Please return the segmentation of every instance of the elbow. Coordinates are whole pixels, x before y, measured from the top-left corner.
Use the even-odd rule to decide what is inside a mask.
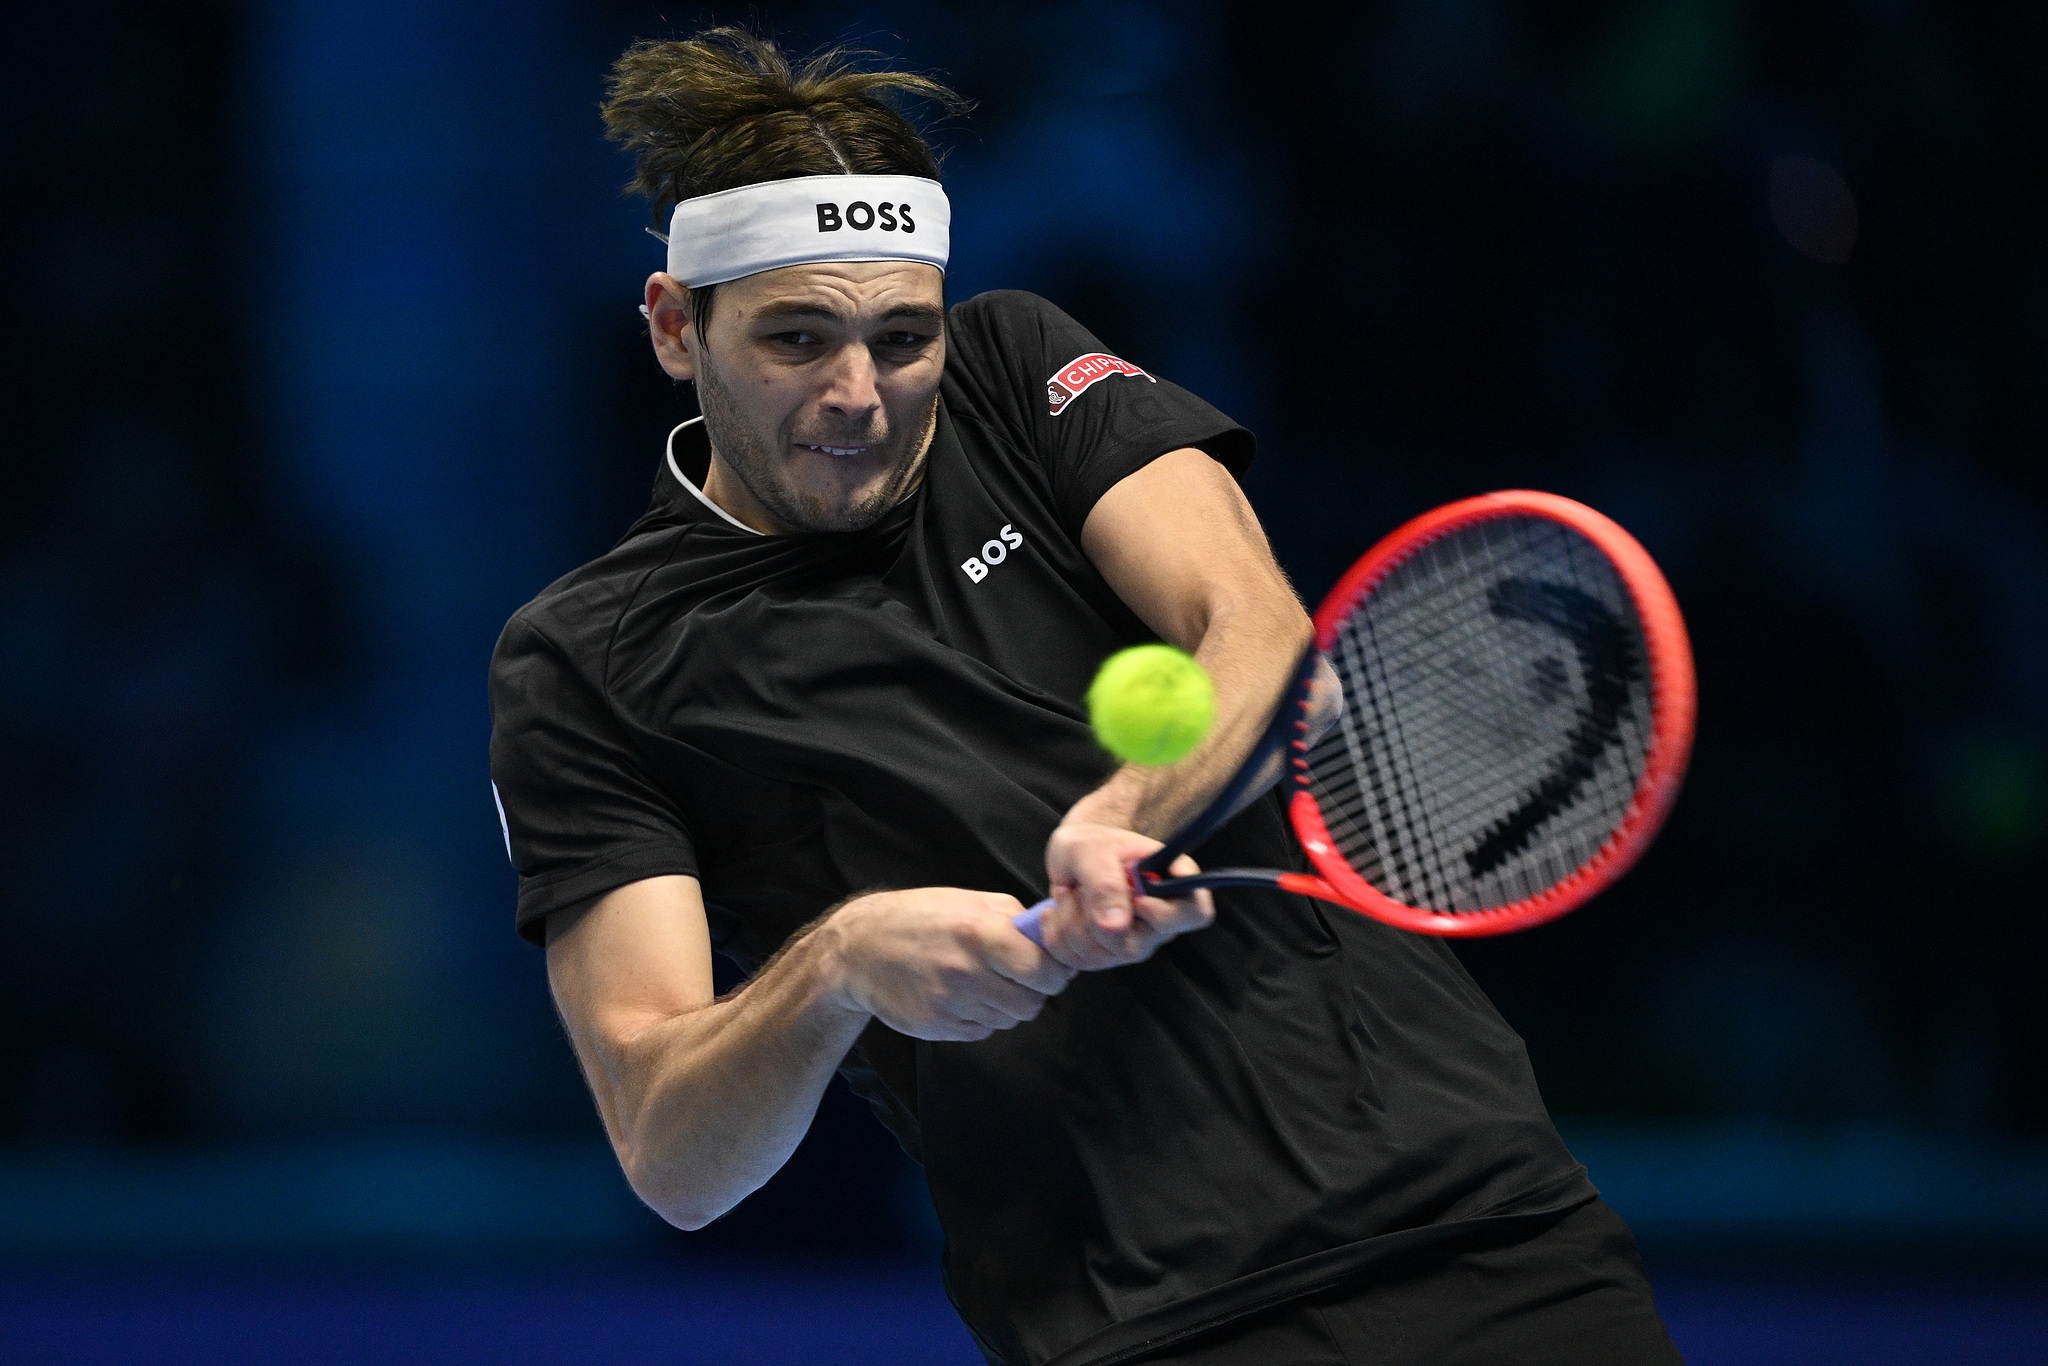
[[[681,1230],[693,1232],[705,1227],[717,1218],[717,1214],[703,1213],[693,1209],[664,1209],[656,1207],[656,1212],[670,1225]]]
[[[619,1154],[622,1170],[636,1196],[671,1226],[687,1231],[701,1230],[730,1210],[736,1200],[719,1201],[714,1193],[695,1188],[687,1179],[680,1179],[675,1171],[649,1163],[637,1153],[621,1150]]]
[[[618,1152],[618,1163],[639,1200],[668,1223],[691,1234],[708,1225],[728,1208],[705,1198],[707,1192],[691,1190],[689,1182],[677,1182],[674,1172],[652,1167],[634,1154]]]

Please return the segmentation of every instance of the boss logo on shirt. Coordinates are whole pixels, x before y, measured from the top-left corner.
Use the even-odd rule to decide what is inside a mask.
[[[970,557],[962,563],[961,567],[971,581],[978,583],[986,577],[993,566],[1001,564],[1011,551],[1021,547],[1025,539],[1009,524],[1005,524],[996,535],[983,545],[979,557]]]
[[[1077,358],[1060,369],[1048,382],[1048,398],[1051,415],[1058,416],[1070,402],[1099,380],[1115,375],[1142,377],[1156,384],[1155,379],[1140,368],[1114,356],[1104,353],[1088,353]]]
[[[819,232],[834,232],[846,227],[864,231],[876,227],[885,232],[902,231],[909,234],[917,231],[912,216],[912,206],[908,203],[871,205],[863,201],[854,201],[844,206],[843,215],[840,205],[832,203],[815,204]]]

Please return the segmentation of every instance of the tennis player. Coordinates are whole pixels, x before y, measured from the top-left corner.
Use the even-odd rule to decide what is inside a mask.
[[[616,64],[604,113],[667,229],[667,260],[644,291],[655,358],[696,392],[704,415],[669,434],[649,508],[611,552],[550,586],[507,625],[492,664],[492,770],[519,885],[518,929],[545,947],[551,987],[625,1173],[646,1203],[685,1229],[713,1221],[769,1178],[798,1143],[834,1070],[842,1071],[923,1167],[945,1233],[946,1288],[988,1360],[998,1363],[1646,1363],[1676,1361],[1629,1235],[1553,1132],[1518,1040],[1442,943],[1276,892],[1132,902],[1122,868],[1212,796],[1249,750],[1310,629],[1235,481],[1253,456],[1252,435],[1194,395],[1118,356],[1044,299],[1002,291],[944,307],[950,207],[926,142],[877,92],[955,100],[918,75],[865,72],[832,53],[794,72],[772,45],[729,29],[637,46]],[[1216,678],[1219,721],[1201,751],[1168,770],[1117,768],[1095,745],[1079,704],[1096,666],[1118,647],[1161,638],[1193,652]],[[1217,863],[1302,866],[1276,800],[1251,805],[1201,851]],[[1010,924],[1049,885],[1058,895],[1042,951]],[[714,950],[749,974],[742,990],[713,997]]]

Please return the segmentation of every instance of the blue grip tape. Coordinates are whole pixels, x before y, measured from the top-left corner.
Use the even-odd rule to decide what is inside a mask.
[[[1055,905],[1054,899],[1049,897],[1031,906],[1013,920],[1013,926],[1040,948],[1044,948],[1043,929],[1044,915]]]

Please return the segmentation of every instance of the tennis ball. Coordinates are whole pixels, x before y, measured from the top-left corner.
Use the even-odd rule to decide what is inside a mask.
[[[1181,760],[1201,742],[1215,717],[1214,685],[1205,670],[1189,655],[1164,643],[1130,647],[1111,656],[1103,665],[1087,693],[1087,704],[1094,732],[1105,749],[1124,761],[1147,766],[1165,766]]]

